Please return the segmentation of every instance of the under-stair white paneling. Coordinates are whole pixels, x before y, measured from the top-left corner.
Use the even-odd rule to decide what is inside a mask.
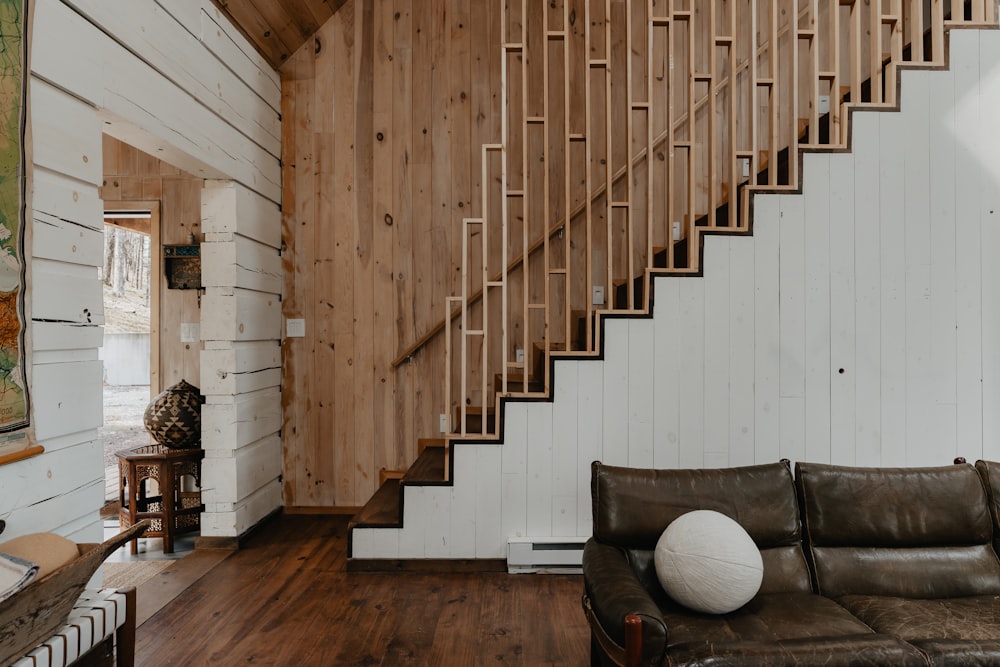
[[[902,74],[902,109],[900,113],[858,112],[853,115],[853,153],[805,155],[803,193],[756,196],[752,236],[712,236],[705,240],[704,277],[656,278],[654,317],[604,321],[604,360],[555,363],[554,402],[508,403],[500,459],[500,521],[476,529],[501,530],[496,538],[477,535],[477,557],[503,557],[507,537],[564,537],[571,528],[578,538],[590,535],[589,462],[668,468],[742,465],[788,459],[875,466],[948,465],[955,455],[1000,459],[1000,351],[1000,163],[1000,31],[952,31],[950,71],[907,71]],[[406,489],[406,535],[410,520],[446,524],[450,510],[422,500],[440,489]],[[575,523],[562,519],[572,475],[576,477]],[[478,484],[497,484],[495,470],[480,465]],[[421,557],[424,551],[409,551],[401,536],[398,556]],[[380,557],[378,551],[360,551],[355,541],[356,557]]]

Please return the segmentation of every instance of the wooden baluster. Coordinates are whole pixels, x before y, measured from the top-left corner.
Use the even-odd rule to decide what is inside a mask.
[[[611,0],[605,0],[604,26],[605,32],[604,46],[605,50],[603,64],[605,76],[604,90],[605,96],[605,195],[606,215],[606,240],[607,292],[610,304],[614,307],[614,283],[615,277],[613,264],[614,252],[614,241],[613,228],[614,224],[613,205],[613,179],[612,124],[611,57],[611,31],[610,27],[611,9]]]
[[[584,19],[584,38],[585,42],[584,55],[585,62],[583,70],[585,78],[585,171],[585,191],[586,283],[588,287],[594,284],[593,267],[593,249],[594,245],[593,224],[593,200],[591,196],[593,177],[592,136],[593,138],[591,71],[589,60],[591,52],[591,25],[590,0],[585,0]],[[593,304],[591,298],[587,298],[587,319],[586,324],[587,350],[596,350],[593,320]],[[610,295],[610,284],[605,282],[605,299]]]
[[[882,0],[871,0],[869,7],[869,25],[870,51],[869,56],[870,100],[874,105],[883,102],[883,76],[882,23],[883,19]]]
[[[741,175],[738,154],[737,117],[738,111],[737,68],[736,48],[737,30],[737,2],[730,2],[729,31],[727,44],[728,64],[728,95],[729,107],[727,111],[728,124],[729,151],[727,156],[729,168],[728,187],[728,226],[735,229],[737,226],[746,227],[746,220],[740,221],[738,215],[737,197],[738,191],[738,185]]]
[[[943,4],[944,0],[931,0],[931,16],[932,48],[930,62],[934,64],[944,64],[944,9]]]

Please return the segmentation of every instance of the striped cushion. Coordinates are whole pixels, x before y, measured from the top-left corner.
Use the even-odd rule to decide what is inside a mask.
[[[41,644],[15,663],[11,667],[65,667],[71,664],[110,636],[126,622],[126,599],[124,594],[112,589],[99,590],[85,590],[69,615],[67,623],[45,642]]]

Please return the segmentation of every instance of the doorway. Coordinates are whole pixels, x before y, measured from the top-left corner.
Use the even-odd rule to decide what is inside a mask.
[[[147,444],[149,439],[142,422],[144,409],[155,392],[152,371],[159,357],[158,327],[154,321],[159,301],[160,205],[159,200],[105,201],[104,221],[105,243],[101,277],[104,297],[105,328],[100,357],[104,364],[103,387],[104,422],[99,431],[105,471],[105,501],[112,502],[118,498],[118,462],[114,452]]]

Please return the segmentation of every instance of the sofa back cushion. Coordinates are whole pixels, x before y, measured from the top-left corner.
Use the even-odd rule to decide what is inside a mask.
[[[968,465],[916,468],[859,468],[800,462],[796,467],[796,479],[804,525],[804,539],[812,563],[817,591],[832,597],[851,594],[880,595],[919,598],[937,598],[1000,593],[1000,563],[991,545],[993,531],[985,490],[975,469]]]
[[[981,460],[976,462],[975,466],[982,480],[986,489],[991,517],[993,522],[993,543],[995,551],[1000,555],[1000,462],[986,461]]]
[[[593,535],[599,541],[621,547],[631,553],[630,558],[644,582],[657,582],[652,568],[652,551],[665,528],[680,515],[699,509],[718,511],[732,518],[744,528],[761,551],[764,569],[761,593],[810,591],[810,581],[802,547],[799,516],[790,468],[782,463],[724,469],[660,470],[615,467],[596,462],[592,464]]]

